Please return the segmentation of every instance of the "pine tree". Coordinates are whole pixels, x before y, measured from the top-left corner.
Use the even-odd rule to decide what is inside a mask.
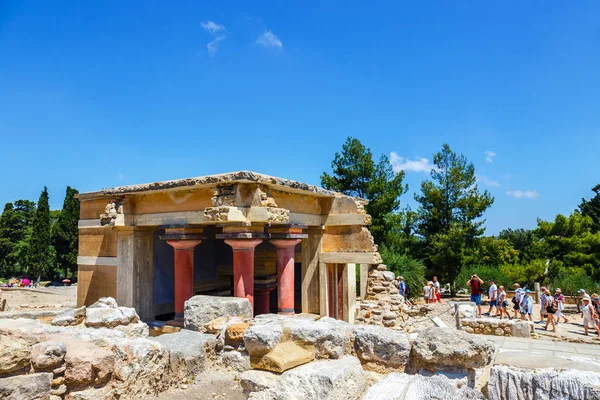
[[[58,266],[64,269],[64,276],[66,279],[69,269],[73,275],[77,268],[78,238],[78,225],[80,210],[79,202],[74,196],[79,192],[71,187],[67,187],[66,194],[62,210],[54,228],[53,235],[53,241],[57,256]]]
[[[41,277],[46,275],[48,270],[52,264],[52,256],[50,226],[50,221],[49,198],[47,189],[45,186],[39,199],[33,222],[31,239],[30,240],[30,260],[29,265],[31,273],[37,277],[38,284]]]
[[[582,203],[579,205],[579,209],[584,216],[588,216],[592,218],[593,224],[593,232],[600,232],[600,184],[599,184],[592,188],[592,190],[596,195],[589,200],[582,199]]]

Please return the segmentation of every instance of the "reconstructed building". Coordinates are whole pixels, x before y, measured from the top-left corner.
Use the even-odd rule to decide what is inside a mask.
[[[81,209],[79,228],[78,306],[91,304],[103,296],[115,297],[120,305],[134,307],[143,319],[147,320],[175,313],[175,325],[182,322],[184,302],[195,294],[247,297],[254,306],[255,314],[272,312],[289,313],[299,312],[312,313],[353,321],[355,311],[357,267],[361,272],[361,286],[365,285],[369,265],[381,263],[377,248],[367,228],[371,220],[363,208],[367,201],[299,182],[245,171],[231,173],[127,186],[79,194]]]

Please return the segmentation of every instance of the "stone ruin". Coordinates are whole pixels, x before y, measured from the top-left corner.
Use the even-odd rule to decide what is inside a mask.
[[[410,307],[406,306],[404,298],[399,293],[399,284],[393,272],[387,270],[387,266],[383,264],[371,267],[368,273],[367,288],[365,299],[360,302],[360,307],[356,319],[356,324],[376,325],[404,331],[410,333],[414,332],[414,328],[408,323],[410,318],[427,316],[434,308],[429,305],[422,305]]]

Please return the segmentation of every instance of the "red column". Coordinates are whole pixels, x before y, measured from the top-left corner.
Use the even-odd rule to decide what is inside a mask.
[[[233,248],[233,264],[234,286],[234,297],[244,297],[248,299],[254,310],[254,250],[256,246],[262,242],[262,239],[228,239],[224,241]]]
[[[278,294],[278,312],[281,314],[294,314],[294,247],[302,240],[298,239],[275,239],[270,242],[276,246],[277,270]]]
[[[184,318],[184,303],[194,295],[193,284],[194,286],[194,249],[202,240],[167,240],[167,243],[171,245],[174,249],[174,264],[175,308],[175,319],[171,325],[179,325],[183,326]]]

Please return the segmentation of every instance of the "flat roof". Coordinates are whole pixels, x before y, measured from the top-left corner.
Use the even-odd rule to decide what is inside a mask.
[[[235,172],[180,179],[116,187],[112,188],[105,188],[99,191],[80,193],[77,197],[82,200],[97,198],[158,191],[166,191],[190,189],[223,184],[240,182],[251,183],[259,183],[282,191],[316,195],[320,197],[332,197],[336,196],[337,192],[325,189],[320,187],[297,181],[263,174],[250,171],[239,171]]]

